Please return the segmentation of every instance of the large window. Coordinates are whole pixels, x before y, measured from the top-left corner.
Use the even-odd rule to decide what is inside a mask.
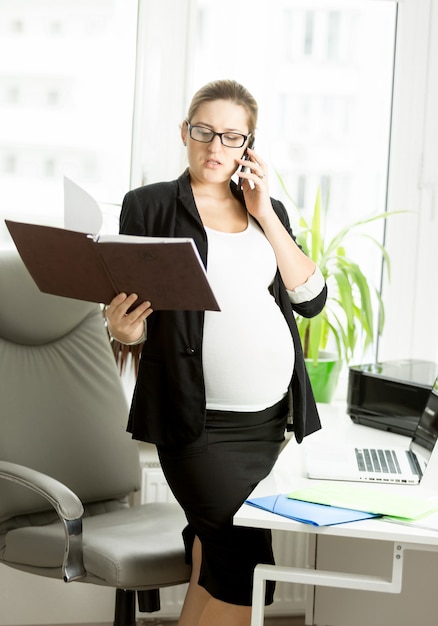
[[[392,279],[382,287],[388,317],[381,346],[383,358],[429,355],[438,349],[430,289],[430,267],[436,266],[436,168],[438,139],[436,122],[437,0],[265,0],[51,0],[0,0],[0,245],[10,242],[2,218],[61,224],[63,217],[63,176],[67,176],[90,192],[100,203],[109,230],[116,231],[120,200],[129,187],[176,177],[187,164],[178,131],[194,91],[208,80],[229,76],[247,85],[261,105],[256,148],[269,163],[271,194],[285,200],[296,226],[294,208],[284,195],[276,175],[281,175],[294,201],[305,213],[312,209],[317,187],[321,186],[329,231],[367,214],[390,209],[410,209],[410,220],[388,221],[385,243],[392,257]],[[358,251],[377,288],[380,282],[381,258],[366,247]],[[377,222],[369,233],[384,241],[383,224]],[[391,110],[392,88],[395,83],[395,106]],[[393,81],[395,39],[398,49]],[[391,142],[388,192],[387,187],[389,146]]]
[[[395,2],[373,2],[369,0],[280,0],[274,3],[258,0],[236,3],[232,0],[213,3],[208,0],[198,0],[198,28],[193,63],[192,85],[194,89],[212,79],[230,77],[246,85],[259,101],[260,117],[255,147],[270,164],[270,188],[272,195],[283,199],[290,210],[292,225],[297,228],[297,215],[281,188],[278,176],[282,179],[295,203],[305,215],[313,209],[317,188],[321,187],[328,236],[339,228],[364,216],[385,212],[386,206],[387,182],[397,6]],[[354,255],[377,288],[380,283],[381,261],[378,254],[370,255],[370,242],[354,240]],[[367,232],[383,242],[384,223],[383,219],[367,227]],[[371,352],[367,355],[357,354],[358,359],[375,357]]]
[[[113,203],[118,203],[129,185],[135,60],[137,2],[133,0],[44,0],[20,0],[16,2],[0,0],[0,217],[0,243],[9,241],[3,223],[3,217],[63,225],[63,177],[67,176],[96,197],[110,221],[114,221]]]
[[[280,193],[274,172],[281,174],[294,200],[304,209],[312,207],[318,183],[322,185],[332,220],[353,218],[385,209],[385,199],[391,105],[396,6],[395,2],[372,2],[368,0],[279,0],[274,3],[258,0],[236,3],[231,0],[213,3],[208,0],[198,0],[199,24],[192,81],[193,89],[214,78],[229,77],[239,80],[253,92],[261,106],[257,140],[258,148],[272,166],[271,185],[273,193]],[[233,45],[220,45],[234,34]]]

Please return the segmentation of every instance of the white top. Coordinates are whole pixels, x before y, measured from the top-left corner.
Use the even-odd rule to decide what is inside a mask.
[[[208,256],[207,275],[220,307],[220,312],[205,312],[203,348],[203,362],[207,405],[207,409],[232,410],[245,412],[261,410],[274,404],[286,395],[294,367],[294,346],[288,325],[280,309],[268,290],[274,279],[277,267],[274,251],[260,228],[254,220],[250,219],[246,231],[235,233],[226,233],[206,228],[208,239]]]

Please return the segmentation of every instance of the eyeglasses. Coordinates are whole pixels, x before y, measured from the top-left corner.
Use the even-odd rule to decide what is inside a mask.
[[[191,125],[188,121],[187,123],[189,132],[191,138],[196,141],[204,143],[211,143],[217,135],[220,139],[221,143],[226,147],[235,148],[242,148],[251,133],[247,135],[234,132],[229,132],[219,133],[202,126]]]

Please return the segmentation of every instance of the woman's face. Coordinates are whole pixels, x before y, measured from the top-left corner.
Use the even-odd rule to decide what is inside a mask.
[[[190,171],[192,176],[201,182],[208,183],[227,183],[238,167],[237,159],[241,158],[249,141],[239,148],[224,146],[217,135],[210,143],[204,143],[191,138],[186,122],[182,128],[182,137],[187,146],[187,151]],[[233,132],[248,135],[249,129],[246,109],[242,106],[227,100],[216,100],[201,104],[190,122],[191,126],[200,126],[219,133]]]

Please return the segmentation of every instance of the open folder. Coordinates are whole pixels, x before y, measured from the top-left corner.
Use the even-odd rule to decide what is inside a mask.
[[[323,526],[334,525],[367,519],[380,516],[375,514],[354,510],[301,501],[292,499],[283,494],[268,496],[251,498],[246,500],[246,503],[253,506],[279,515],[300,522],[317,526]]]
[[[196,247],[192,239],[141,237],[125,235],[96,236],[66,229],[4,220],[23,261],[33,279],[41,291],[55,295],[107,304],[119,293],[135,293],[139,296],[138,303],[149,300],[154,310],[220,310],[218,304],[209,284],[205,270]]]

